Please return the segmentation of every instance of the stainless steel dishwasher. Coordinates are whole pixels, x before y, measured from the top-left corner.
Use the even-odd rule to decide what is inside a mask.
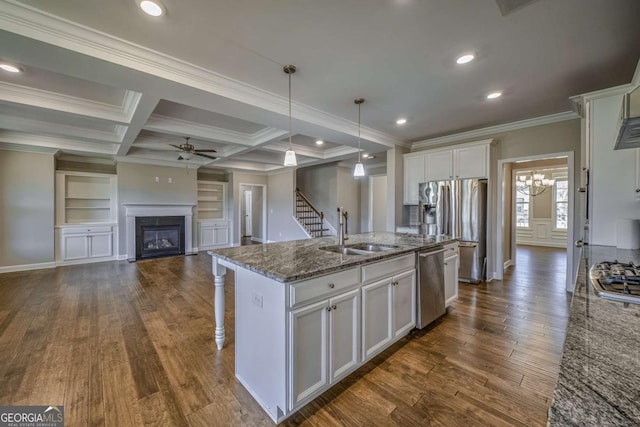
[[[428,250],[418,253],[418,270],[419,280],[417,290],[417,328],[421,329],[429,324],[441,316],[446,313],[444,289],[444,250],[442,246],[437,246]]]

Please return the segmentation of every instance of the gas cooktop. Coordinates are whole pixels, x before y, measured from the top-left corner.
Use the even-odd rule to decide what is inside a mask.
[[[632,262],[626,263],[621,263],[617,261],[607,261],[594,264],[590,270],[590,281],[596,292],[599,296],[615,300],[640,304],[640,266]]]

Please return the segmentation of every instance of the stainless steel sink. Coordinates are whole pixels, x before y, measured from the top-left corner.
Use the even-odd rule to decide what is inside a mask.
[[[324,247],[318,249],[336,253],[340,253],[344,255],[367,255],[372,254],[377,252],[381,252],[391,250],[398,248],[398,246],[390,245],[383,245],[372,243],[354,243],[356,244],[345,245],[342,247],[337,245]]]

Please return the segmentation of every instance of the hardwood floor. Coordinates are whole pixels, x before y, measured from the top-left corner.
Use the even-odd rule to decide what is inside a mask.
[[[65,405],[66,425],[174,425],[179,426],[272,425],[271,421],[234,377],[233,274],[227,275],[226,302],[227,345],[218,353],[213,342],[213,288],[208,255],[191,256],[128,263],[112,262],[0,275],[0,405]],[[449,309],[449,313],[426,330],[412,333],[286,421],[287,425],[544,425],[561,355],[569,301],[564,289],[564,250],[520,246],[517,266],[506,273],[504,281],[475,286],[460,283],[460,299]]]

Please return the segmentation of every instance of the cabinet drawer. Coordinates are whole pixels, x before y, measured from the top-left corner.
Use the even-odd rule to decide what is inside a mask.
[[[362,282],[365,283],[374,281],[382,278],[391,276],[396,273],[410,269],[415,267],[416,262],[415,259],[415,253],[410,254],[371,264],[362,267]]]
[[[113,229],[109,226],[100,226],[96,227],[86,227],[70,228],[66,228],[62,229],[62,235],[82,234],[103,233],[111,233]]]
[[[290,305],[294,306],[313,299],[331,295],[348,288],[359,284],[359,268],[353,268],[346,270],[296,283],[290,284]]]
[[[454,256],[458,254],[458,243],[456,242],[457,243],[453,243],[445,245],[444,246],[444,258]]]

